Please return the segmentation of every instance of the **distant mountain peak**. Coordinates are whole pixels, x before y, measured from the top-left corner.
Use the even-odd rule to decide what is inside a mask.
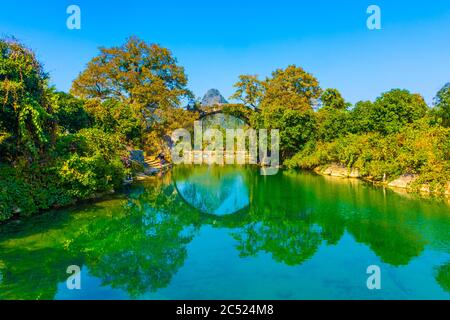
[[[204,96],[201,103],[202,107],[212,106],[216,105],[227,104],[228,102],[221,94],[219,90],[217,89],[209,89]]]

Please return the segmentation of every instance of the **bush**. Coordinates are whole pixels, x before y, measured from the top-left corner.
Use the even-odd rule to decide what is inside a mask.
[[[398,132],[406,125],[410,124],[424,117],[428,111],[428,107],[421,95],[413,94],[406,90],[394,89],[384,93],[373,102],[358,102],[352,112],[352,123],[349,127],[356,132],[378,132],[384,134],[390,134]]]
[[[25,163],[19,163],[16,167],[4,166],[0,166],[0,221],[6,220],[10,218],[15,214],[22,216],[28,216],[43,210],[58,206],[63,206],[74,202],[74,198],[66,192],[61,181],[58,177],[56,168],[44,166],[30,166]]]
[[[121,158],[126,151],[121,141],[121,137],[114,134],[107,134],[98,129],[83,129],[75,134],[66,134],[59,137],[51,154],[50,160],[43,160],[39,163],[34,162],[30,165],[26,160],[17,160],[14,166],[4,164],[0,166],[0,221],[6,220],[15,215],[28,216],[50,208],[68,205],[78,200],[87,199],[99,193],[116,189],[121,186],[123,179],[127,173]]]
[[[63,159],[58,166],[58,173],[64,187],[71,196],[76,198],[83,199],[87,198],[98,192],[110,191],[120,186],[126,173],[122,160],[126,152],[125,145],[121,142],[124,138],[119,135],[106,133],[99,129],[91,128],[81,130],[76,134],[62,137],[61,141],[56,144],[58,153],[65,155]]]
[[[72,197],[78,199],[85,199],[90,197],[99,192],[109,191],[119,187],[125,176],[125,171],[122,163],[120,159],[113,159],[107,162],[100,153],[96,153],[92,156],[83,157],[75,153],[68,160],[64,161],[58,173],[65,190]]]
[[[391,180],[403,174],[414,174],[419,176],[414,185],[429,184],[432,190],[442,191],[445,185],[450,179],[450,130],[437,125],[431,125],[429,119],[424,118],[402,128],[399,132],[388,135],[383,135],[379,133],[368,133],[360,135],[350,134],[330,142],[310,142],[302,150],[289,160],[284,163],[291,168],[296,167],[310,169],[334,162],[352,168],[357,168],[363,176],[369,176],[375,180],[381,180],[386,177]]]
[[[81,129],[86,128],[90,125],[90,119],[88,114],[84,108],[84,101],[64,92],[58,92],[55,94],[57,102],[56,106],[54,111],[55,117],[61,129],[66,132],[71,133],[75,133]]]

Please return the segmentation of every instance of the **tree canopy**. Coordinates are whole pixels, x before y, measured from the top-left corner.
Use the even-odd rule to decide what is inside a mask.
[[[0,115],[0,143],[6,140],[15,141],[15,145],[9,144],[7,150],[3,150],[2,156],[8,155],[13,158],[19,155],[31,156],[35,157],[45,151],[46,144],[54,138],[55,123],[50,114],[55,102],[50,90],[47,85],[48,77],[41,65],[37,60],[33,52],[14,39],[0,40],[0,93],[2,109]]]
[[[443,126],[450,127],[450,83],[446,83],[438,92],[434,100],[435,106],[435,113],[442,124]]]
[[[241,75],[238,82],[234,84],[236,91],[229,99],[237,99],[245,105],[257,109],[264,95],[264,85],[262,81],[258,80],[257,75]]]
[[[264,82],[265,92],[264,98],[262,102],[264,108],[269,108],[272,106],[281,106],[285,108],[303,111],[312,110],[313,104],[320,98],[322,90],[320,88],[318,80],[311,74],[307,72],[302,68],[294,65],[290,65],[285,69],[278,69],[273,72],[271,77]]]
[[[302,68],[294,65],[289,65],[286,69],[276,69],[272,74],[263,81],[259,80],[257,76],[253,75],[243,75],[239,76],[239,81],[234,84],[236,90],[231,98],[239,100],[246,105],[255,108],[266,109],[268,110],[273,107],[287,109],[293,109],[301,111],[313,110],[311,109],[320,97],[322,91],[316,78]]]
[[[322,94],[321,99],[322,105],[324,108],[328,108],[336,110],[343,110],[348,108],[350,103],[346,103],[340,92],[336,89],[335,89],[330,88],[325,90]]]
[[[84,70],[73,83],[71,91],[77,96],[84,98],[97,98],[103,100],[116,99],[122,102],[139,105],[142,111],[150,112],[158,108],[164,108],[178,106],[181,98],[192,96],[187,87],[187,78],[183,67],[179,66],[171,51],[156,44],[148,44],[136,37],[130,37],[125,44],[117,47],[100,49],[100,54],[92,59]]]

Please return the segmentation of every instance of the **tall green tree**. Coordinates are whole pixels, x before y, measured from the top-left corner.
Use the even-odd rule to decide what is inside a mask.
[[[75,133],[81,129],[86,128],[90,125],[90,120],[89,116],[84,107],[84,101],[75,97],[70,94],[63,92],[56,92],[57,101],[57,105],[55,108],[55,116],[57,120],[58,124],[63,131],[67,131],[69,133]]]
[[[421,95],[410,93],[408,90],[395,89],[384,93],[373,102],[367,101],[357,103],[351,113],[351,122],[348,124],[352,132],[378,132],[384,134],[389,134],[399,132],[404,126],[422,118],[426,115],[429,109],[426,103]]]
[[[446,83],[439,91],[434,99],[435,109],[434,107],[434,112],[440,121],[443,126],[450,127],[450,83]]]
[[[382,133],[387,134],[397,132],[406,124],[411,123],[425,116],[428,110],[428,107],[421,95],[411,93],[407,90],[394,89],[385,93],[384,93],[377,99],[373,105],[373,109],[370,116],[375,130]]]
[[[48,86],[48,77],[33,52],[14,39],[1,39],[0,44],[0,95],[1,99],[0,116],[0,140],[3,157],[8,157],[10,161],[19,156],[26,156],[30,159],[44,153],[49,143],[54,142],[56,123],[52,115],[55,99],[52,91]]]
[[[373,108],[373,101],[358,101],[354,106],[354,107],[351,111],[350,120],[348,123],[349,127],[347,128],[353,133],[369,132],[374,131],[374,124],[371,120],[371,115]]]
[[[317,80],[312,74],[308,73],[303,69],[294,65],[291,65],[284,69],[278,69],[273,72],[271,76],[262,81],[258,80],[256,76],[243,75],[235,85],[237,89],[232,98],[239,99],[246,105],[252,107],[257,107],[257,112],[252,113],[249,118],[250,122],[252,126],[269,129],[280,129],[280,149],[282,158],[285,159],[291,156],[302,148],[307,141],[313,137],[315,133],[316,120],[313,113],[313,107],[318,101],[321,96],[322,91]]]
[[[328,141],[336,139],[337,137],[346,135],[349,131],[349,113],[347,109],[349,108],[350,104],[345,101],[340,92],[336,89],[329,88],[324,91],[320,99],[322,106],[317,112],[318,128],[318,136],[321,140]]]
[[[325,90],[322,94],[321,99],[323,109],[324,108],[328,108],[338,110],[344,110],[348,108],[350,104],[345,101],[340,92],[336,89],[335,89],[330,88]]]

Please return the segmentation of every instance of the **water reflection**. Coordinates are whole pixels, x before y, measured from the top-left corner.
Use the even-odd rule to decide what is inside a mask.
[[[437,268],[436,273],[436,280],[442,288],[446,291],[450,293],[450,261],[447,263]]]
[[[249,192],[245,178],[240,171],[231,167],[223,167],[220,171],[212,167],[201,167],[194,171],[181,167],[174,168],[174,184],[179,194],[188,204],[204,213],[219,215],[233,214],[245,208],[249,205]]]
[[[90,275],[101,280],[102,285],[122,290],[132,299],[168,287],[176,274],[183,268],[189,255],[188,248],[204,226],[227,230],[234,242],[233,246],[241,258],[257,258],[262,254],[270,254],[273,262],[297,267],[314,258],[324,246],[334,248],[337,255],[349,255],[338,244],[345,234],[351,235],[355,241],[368,247],[383,263],[397,267],[410,265],[414,259],[426,254],[443,253],[448,256],[450,244],[448,231],[450,226],[449,209],[444,203],[406,199],[393,193],[384,193],[380,190],[360,182],[330,181],[308,173],[282,172],[275,176],[260,176],[257,169],[249,167],[201,167],[193,168],[177,167],[172,173],[148,183],[133,187],[125,196],[74,209],[50,213],[20,224],[12,223],[0,227],[0,271],[2,275],[0,286],[0,299],[53,299],[57,292],[58,284],[66,280],[66,266],[74,264],[87,267]],[[428,267],[435,270],[433,282],[448,292],[450,286],[449,265],[430,258]],[[261,270],[268,266],[266,261],[261,263]],[[201,250],[201,244],[195,244],[196,250]],[[210,268],[220,270],[219,266],[211,265]]]

